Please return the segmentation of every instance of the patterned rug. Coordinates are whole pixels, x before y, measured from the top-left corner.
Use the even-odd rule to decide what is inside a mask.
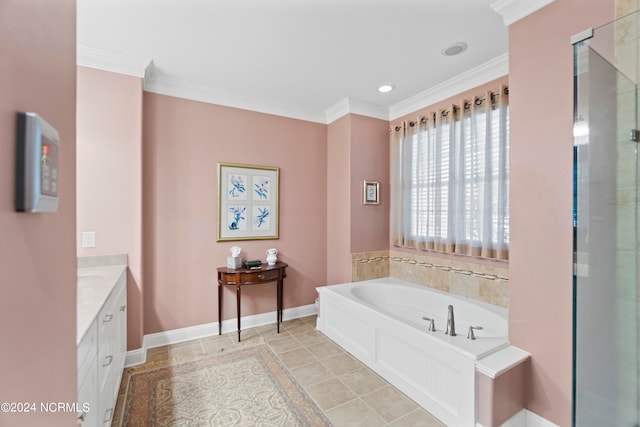
[[[283,366],[267,345],[263,344],[218,354],[179,364],[154,368],[131,374],[123,418],[123,426],[190,426],[331,426],[328,419]]]

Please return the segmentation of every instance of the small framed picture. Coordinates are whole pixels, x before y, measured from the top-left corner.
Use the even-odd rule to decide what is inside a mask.
[[[365,180],[363,183],[363,205],[376,205],[380,203],[379,198],[379,182]]]

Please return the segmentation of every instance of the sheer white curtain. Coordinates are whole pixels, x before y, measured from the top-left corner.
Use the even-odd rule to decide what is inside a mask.
[[[392,240],[394,245],[498,259],[508,259],[509,233],[509,129],[508,88],[502,87],[498,93],[488,92],[483,96],[429,114],[416,120],[401,123],[392,128]]]

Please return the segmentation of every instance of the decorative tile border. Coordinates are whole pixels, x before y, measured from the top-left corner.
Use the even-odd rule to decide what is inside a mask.
[[[410,282],[463,296],[504,307],[508,307],[508,294],[509,286],[508,267],[481,264],[461,259],[450,259],[397,251],[377,251],[352,254],[352,281],[358,281],[390,276],[399,278]]]
[[[421,267],[430,268],[436,270],[447,272],[452,272],[464,275],[477,277],[488,280],[497,280],[508,281],[509,277],[500,276],[496,274],[489,274],[477,271],[465,269],[444,265],[437,264],[396,256],[390,256],[386,258],[393,262],[400,262]]]

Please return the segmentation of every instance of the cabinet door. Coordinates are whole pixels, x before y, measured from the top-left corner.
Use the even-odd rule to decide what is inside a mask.
[[[99,411],[98,410],[98,395],[97,362],[95,352],[86,362],[83,366],[78,375],[78,406],[79,416],[78,421],[80,426],[91,427],[99,425],[98,420]]]
[[[114,357],[114,326],[117,320],[113,307],[113,302],[110,298],[106,303],[98,318],[99,326],[98,353],[99,387],[101,394],[103,390],[110,390],[112,382],[111,377],[113,371]]]
[[[114,348],[114,357],[113,374],[115,378],[114,385],[114,399],[117,399],[119,388],[124,367],[127,348],[127,300],[126,298],[127,294],[126,283],[123,283],[121,287],[117,292],[115,299],[115,305],[117,321],[114,327],[114,338],[113,342]]]

